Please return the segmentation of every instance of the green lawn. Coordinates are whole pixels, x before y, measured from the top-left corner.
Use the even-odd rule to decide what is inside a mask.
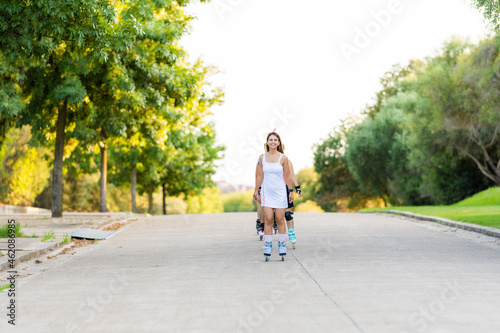
[[[486,205],[487,206],[500,205],[500,187],[492,187],[487,190],[483,191],[456,204],[453,206],[482,206]]]
[[[500,187],[494,187],[487,190],[483,191],[456,204],[448,206],[397,206],[373,209],[364,209],[360,211],[368,212],[378,210],[391,210],[404,211],[423,215],[440,217],[452,220],[496,228],[500,229]]]
[[[441,217],[456,221],[471,223],[489,227],[492,227],[500,229],[500,205],[493,205],[491,206],[420,206],[406,207],[408,206],[395,207],[379,208],[376,210],[392,210],[405,211],[423,215]],[[365,209],[361,211],[374,211],[377,209]]]

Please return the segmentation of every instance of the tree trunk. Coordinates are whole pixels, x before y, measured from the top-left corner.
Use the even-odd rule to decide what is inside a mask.
[[[482,163],[479,158],[476,157],[471,153],[465,149],[456,144],[454,144],[455,147],[464,154],[475,162],[481,173],[492,181],[498,186],[500,186],[500,176],[498,170],[494,165],[493,167],[493,172],[490,171],[487,163]],[[500,160],[499,163],[500,165]]]
[[[385,197],[384,194],[381,194],[380,197],[382,198],[384,205],[384,207],[388,207],[388,205]]]
[[[136,201],[137,178],[137,170],[135,162],[132,166],[131,175],[131,194],[132,212],[135,213],[137,212]]]
[[[68,102],[65,100],[59,110],[57,123],[56,138],[54,160],[52,184],[52,217],[55,218],[62,217],[62,206],[63,184],[63,161],[65,138],[65,130],[67,115]]]
[[[166,185],[164,182],[162,185],[162,201],[163,211],[163,215],[167,215],[166,198]]]
[[[104,129],[101,129],[101,135],[103,143],[100,147],[101,160],[100,173],[101,171],[100,184],[100,212],[107,212],[106,191],[107,193],[107,147],[106,134]]]
[[[154,212],[153,207],[153,198],[154,186],[154,182],[152,181],[150,181],[148,193],[148,213],[151,215],[153,215]]]

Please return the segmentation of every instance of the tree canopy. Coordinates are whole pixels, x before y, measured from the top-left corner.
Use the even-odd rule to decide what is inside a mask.
[[[453,38],[446,42],[437,56],[411,62],[404,71],[400,65],[393,67],[394,73],[382,77],[382,90],[377,95],[376,104],[365,109],[365,118],[348,126],[343,125],[315,147],[315,166],[321,183],[320,187],[324,193],[333,193],[337,202],[342,198],[355,202],[356,193],[361,193],[366,197],[376,197],[392,205],[451,204],[493,185],[500,186],[500,98],[500,37],[496,36],[485,40],[475,45],[459,38]],[[334,205],[328,208],[322,204],[323,208],[337,209]]]
[[[111,181],[119,187],[132,183],[133,203],[137,179],[139,191],[153,191],[160,184],[169,185],[173,193],[198,191],[211,184],[211,176],[214,172],[214,161],[223,147],[216,145],[214,128],[206,119],[211,114],[210,107],[222,101],[222,91],[210,88],[206,78],[212,70],[200,61],[188,62],[186,53],[178,44],[179,39],[188,32],[188,25],[193,18],[183,12],[189,1],[145,0],[120,1],[84,0],[52,1],[48,0],[4,1],[0,5],[0,134],[3,139],[11,126],[31,125],[32,145],[54,147],[52,182],[52,210],[54,218],[62,215],[63,171],[67,170],[76,176],[94,172],[99,168],[101,177],[101,211],[106,211],[106,195],[108,151],[111,157]],[[190,173],[186,185],[174,184],[173,169]]]

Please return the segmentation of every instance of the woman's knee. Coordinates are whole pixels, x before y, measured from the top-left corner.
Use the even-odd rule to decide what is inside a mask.
[[[285,222],[284,214],[284,210],[281,210],[276,212],[276,221],[279,225],[280,224]]]

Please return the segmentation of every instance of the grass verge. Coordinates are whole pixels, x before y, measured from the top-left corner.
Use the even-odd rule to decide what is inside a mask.
[[[9,238],[9,228],[9,224],[7,223],[1,226],[0,227],[0,238]],[[15,227],[14,228],[16,237],[29,237],[21,231],[21,226],[19,223],[15,223]]]
[[[64,239],[65,240],[61,241],[61,245],[69,244],[71,242],[71,238],[66,232],[64,235]]]
[[[3,286],[0,286],[0,292],[4,290],[9,288],[11,284],[10,283]]]
[[[54,232],[55,231],[50,230],[49,232],[43,234],[45,235],[43,236],[41,241],[43,242],[54,239],[56,236]]]
[[[467,206],[457,205],[451,206],[398,206],[373,209],[363,209],[362,212],[372,212],[378,210],[393,210],[404,211],[423,215],[441,217],[456,221],[470,223],[500,229],[500,205]]]
[[[493,187],[478,193],[455,204],[454,206],[487,206],[500,205],[500,187]]]

